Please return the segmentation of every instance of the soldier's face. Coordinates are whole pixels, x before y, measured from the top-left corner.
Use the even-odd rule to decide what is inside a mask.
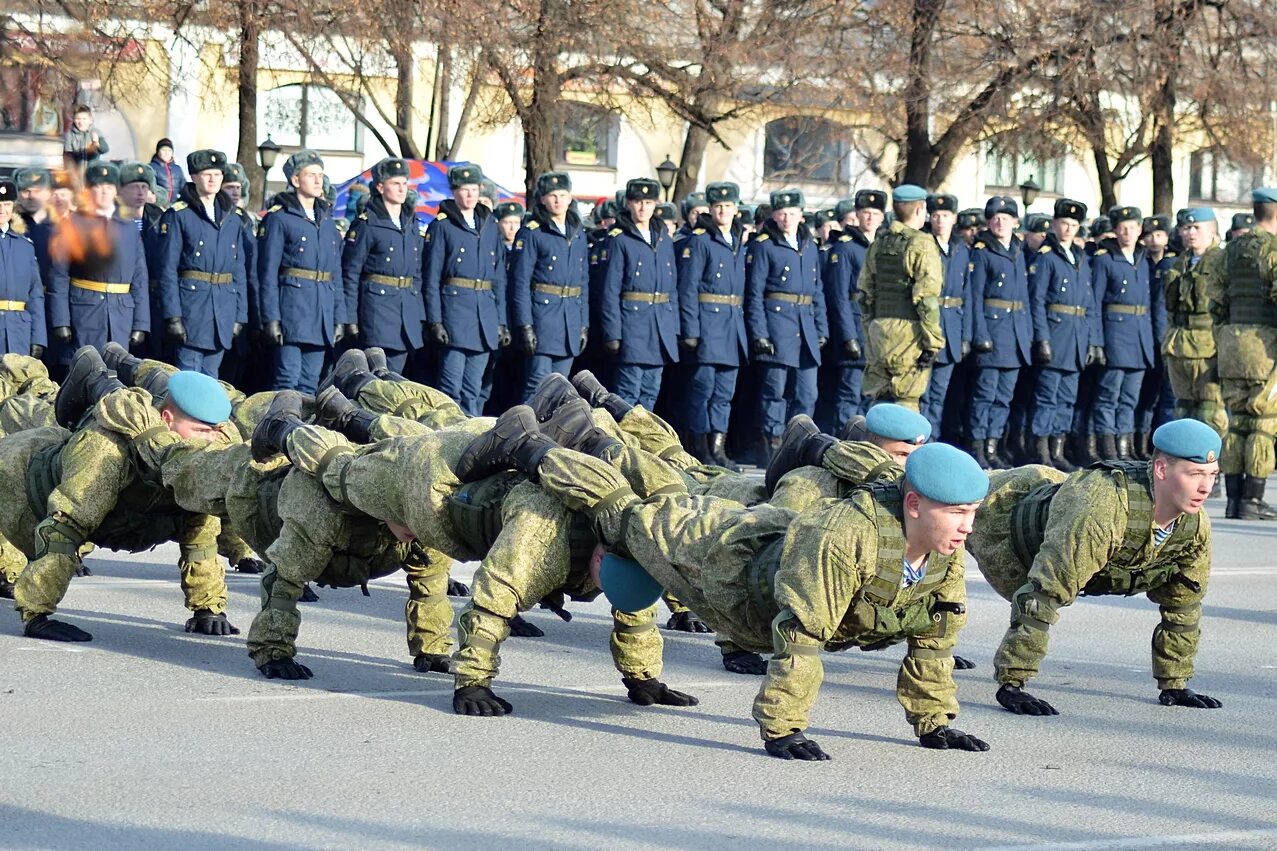
[[[7,227],[10,223],[13,217],[14,205],[14,201],[0,201],[0,227]]]
[[[110,209],[114,206],[118,192],[118,188],[112,184],[99,184],[89,188],[88,192],[91,200],[94,205],[96,210],[101,211]]]
[[[540,201],[552,218],[562,218],[566,215],[572,200],[571,194],[565,190],[555,190],[540,196]]]
[[[1129,220],[1118,223],[1114,228],[1114,233],[1119,246],[1124,249],[1134,248],[1137,244],[1142,233],[1142,223],[1132,220]]]
[[[161,418],[168,429],[184,439],[197,438],[209,440],[214,440],[220,435],[217,427],[192,418],[167,404],[161,411]]]
[[[786,207],[773,211],[772,217],[782,232],[791,236],[797,233],[800,224],[802,220],[802,212],[800,208],[794,207]]]
[[[893,440],[870,434],[868,440],[890,455],[903,467],[909,455],[918,448],[918,444],[900,440]]]
[[[508,216],[500,220],[499,224],[503,239],[507,244],[513,242],[521,224],[521,217],[517,216]]]
[[[821,240],[827,242],[830,234],[834,228],[834,224],[831,222],[826,222],[819,227],[819,235]]]
[[[591,555],[588,567],[591,580],[596,587],[602,588],[600,581],[600,573],[602,561],[607,551],[601,543],[596,545]]]
[[[166,164],[172,162],[174,157],[173,149],[167,146],[163,146],[158,149],[157,153],[161,161]]]
[[[1042,233],[1029,233],[1025,235],[1025,241],[1027,248],[1031,251],[1036,251],[1044,243],[1046,234]]]
[[[1153,463],[1155,509],[1164,507],[1174,514],[1195,514],[1200,511],[1214,486],[1219,472],[1219,462],[1199,463],[1183,459],[1174,459],[1158,454]]]
[[[960,505],[950,505],[939,503],[922,496],[915,491],[908,491],[904,497],[905,535],[909,549],[936,553],[943,556],[951,555],[962,547],[972,530],[979,503]]]
[[[1167,232],[1159,230],[1155,230],[1148,233],[1145,239],[1145,247],[1155,251],[1167,248],[1169,237]]]
[[[719,202],[710,206],[709,210],[714,222],[718,227],[723,228],[730,227],[734,221],[737,214],[738,209],[736,204],[731,202]]]
[[[479,203],[480,188],[478,184],[467,184],[455,188],[453,191],[453,197],[459,209],[467,212],[475,209]]]
[[[655,210],[656,200],[652,198],[626,200],[626,205],[632,219],[637,225],[643,226],[647,226],[651,220]]]
[[[997,213],[987,220],[987,226],[990,232],[999,240],[1005,242],[1011,239],[1018,224],[1018,218],[1007,213]]]
[[[220,168],[202,170],[193,176],[193,181],[200,196],[206,198],[214,196],[221,188],[224,179],[224,175]]]
[[[235,206],[240,206],[242,199],[242,185],[238,182],[223,182],[222,189],[227,195]]]
[[[938,209],[931,213],[929,218],[933,235],[941,242],[947,242],[956,223],[956,212]]]
[[[1056,218],[1052,220],[1052,230],[1061,244],[1067,246],[1071,244],[1078,232],[1080,224],[1076,219],[1068,218]]]
[[[139,212],[145,204],[149,193],[149,185],[144,181],[136,181],[125,185],[120,190],[120,198],[123,204]]]
[[[882,224],[885,216],[884,212],[874,208],[866,208],[855,211],[855,216],[858,228],[868,237],[872,239]]]
[[[74,207],[74,191],[69,188],[59,188],[52,191],[50,199],[50,206],[60,215],[64,215]]]
[[[48,204],[51,194],[49,188],[42,186],[34,186],[22,190],[19,194],[20,207],[27,213],[32,214],[40,212]]]
[[[323,168],[318,165],[311,165],[303,168],[292,175],[291,182],[299,196],[311,199],[317,199],[323,196]]]
[[[690,226],[694,227],[698,221],[701,215],[709,212],[709,206],[697,206],[690,209],[687,214],[686,221]]]
[[[381,183],[381,195],[386,203],[402,205],[406,199],[409,190],[407,176],[390,177]]]
[[[1182,237],[1187,247],[1195,254],[1199,254],[1206,250],[1213,242],[1215,238],[1215,230],[1216,226],[1214,222],[1199,222],[1188,225],[1182,229]]]
[[[662,219],[667,231],[668,235],[672,237],[676,235],[677,231],[677,224],[675,220],[671,219]]]

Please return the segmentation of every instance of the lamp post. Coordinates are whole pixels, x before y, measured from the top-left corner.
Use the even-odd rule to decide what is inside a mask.
[[[1034,180],[1034,176],[1032,174],[1025,182],[1019,185],[1022,193],[1021,197],[1026,213],[1028,208],[1035,202],[1042,187],[1037,184]]]
[[[273,141],[269,133],[267,139],[258,145],[259,162],[262,167],[265,174],[267,175],[275,163],[281,148],[278,144]]]
[[[664,191],[666,202],[670,200],[670,191],[680,167],[671,161],[668,154],[666,159],[656,167],[659,182]]]

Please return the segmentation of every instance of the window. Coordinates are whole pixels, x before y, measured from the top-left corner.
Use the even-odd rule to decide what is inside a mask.
[[[64,113],[75,94],[75,84],[53,69],[25,66],[17,64],[0,68],[0,134],[27,134],[52,137],[60,136],[64,129]]]
[[[358,151],[361,147],[361,129],[354,115],[333,89],[308,83],[281,86],[266,93],[262,110],[265,130],[282,146],[330,151]]]
[[[1247,167],[1234,164],[1218,149],[1205,149],[1194,152],[1190,157],[1189,194],[1190,200],[1218,203],[1247,205],[1250,199],[1249,192],[1263,184],[1264,172],[1263,167]]]
[[[564,102],[562,106],[563,121],[556,140],[557,155],[560,163],[569,166],[599,167],[613,169],[617,168],[617,152],[619,133],[619,116],[614,112],[588,104],[575,102]]]
[[[1013,189],[1031,178],[1048,194],[1063,194],[1065,166],[1065,156],[1062,147],[1053,145],[1054,150],[1046,153],[1021,150],[1014,140],[1005,135],[987,140],[985,150],[985,184],[987,189]]]
[[[845,140],[845,129],[826,119],[804,116],[792,116],[771,121],[766,125],[763,160],[764,179],[778,181],[845,183],[850,181],[850,144]]]

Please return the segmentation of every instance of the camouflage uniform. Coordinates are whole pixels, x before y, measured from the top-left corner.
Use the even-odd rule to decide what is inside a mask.
[[[53,402],[58,389],[57,384],[50,380],[45,365],[39,360],[23,355],[8,353],[0,357],[0,436],[11,434],[28,429],[56,425],[53,412]]]
[[[1162,350],[1176,401],[1175,418],[1190,417],[1211,425],[1222,437],[1227,431],[1228,419],[1220,387],[1216,361],[1216,343],[1208,301],[1207,284],[1218,272],[1224,261],[1224,251],[1217,244],[1207,249],[1194,266],[1191,252],[1184,252],[1162,276],[1169,329],[1162,343]]]
[[[1158,547],[1153,539],[1151,462],[1112,462],[1066,476],[1050,467],[1034,466],[992,473],[990,493],[978,514],[969,547],[981,571],[996,592],[1013,603],[1011,623],[994,657],[997,682],[1021,687],[1037,673],[1048,646],[1048,630],[1059,618],[1058,610],[1073,603],[1079,595],[1145,595],[1160,607],[1161,619],[1152,636],[1152,671],[1161,689],[1180,689],[1192,675],[1200,633],[1201,602],[1205,594],[1210,570],[1210,522],[1205,512],[1179,517],[1170,536]]]
[[[807,466],[790,471],[781,478],[769,500],[770,504],[800,513],[825,499],[844,498],[857,486],[882,480],[897,480],[903,473],[903,469],[895,458],[876,445],[866,441],[839,441],[826,450],[819,467]]]

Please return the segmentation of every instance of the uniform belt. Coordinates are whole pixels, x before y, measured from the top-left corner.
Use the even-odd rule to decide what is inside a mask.
[[[997,309],[1014,311],[1023,309],[1025,305],[1023,301],[1015,300],[995,299],[986,298],[983,306]]]
[[[723,304],[735,307],[741,306],[742,302],[742,297],[737,295],[730,295],[710,294],[698,294],[698,302],[709,304]]]
[[[573,286],[564,286],[541,283],[534,283],[533,287],[533,291],[538,293],[557,296],[561,298],[567,298],[580,297],[582,288]]]
[[[814,302],[812,296],[795,294],[780,292],[765,292],[763,297],[767,300],[775,300],[794,304],[800,306],[805,306],[810,305]]]
[[[1214,327],[1211,316],[1207,313],[1187,312],[1172,312],[1172,319],[1171,324],[1176,327],[1198,330],[1208,330]]]
[[[364,281],[397,288],[410,288],[413,283],[413,278],[409,276],[391,276],[374,274],[366,275]]]
[[[69,283],[73,286],[82,289],[100,293],[113,294],[126,294],[130,292],[131,288],[131,283],[110,283],[94,281],[76,278],[71,278]]]
[[[230,273],[211,273],[194,270],[184,270],[179,272],[178,277],[182,279],[187,279],[205,282],[211,284],[219,285],[233,282],[233,275]]]
[[[290,267],[281,270],[280,275],[286,277],[291,277],[320,282],[327,282],[331,281],[332,277],[331,273],[313,270]]]
[[[0,311],[24,311],[26,308],[26,303],[22,301],[6,300],[0,300]]]
[[[1047,306],[1047,311],[1051,313],[1061,314],[1080,317],[1086,315],[1086,308],[1083,306],[1078,306],[1059,304],[1051,304]]]
[[[622,292],[620,298],[624,301],[642,302],[654,305],[668,303],[670,299],[669,293]]]
[[[492,291],[492,282],[487,280],[456,278],[448,278],[443,281],[446,286],[451,286],[478,291]]]
[[[1104,306],[1104,314],[1122,314],[1140,316],[1148,314],[1148,308],[1143,305],[1110,304]]]
[[[942,308],[953,308],[962,307],[964,304],[964,299],[961,297],[941,297],[939,300],[939,306]]]

